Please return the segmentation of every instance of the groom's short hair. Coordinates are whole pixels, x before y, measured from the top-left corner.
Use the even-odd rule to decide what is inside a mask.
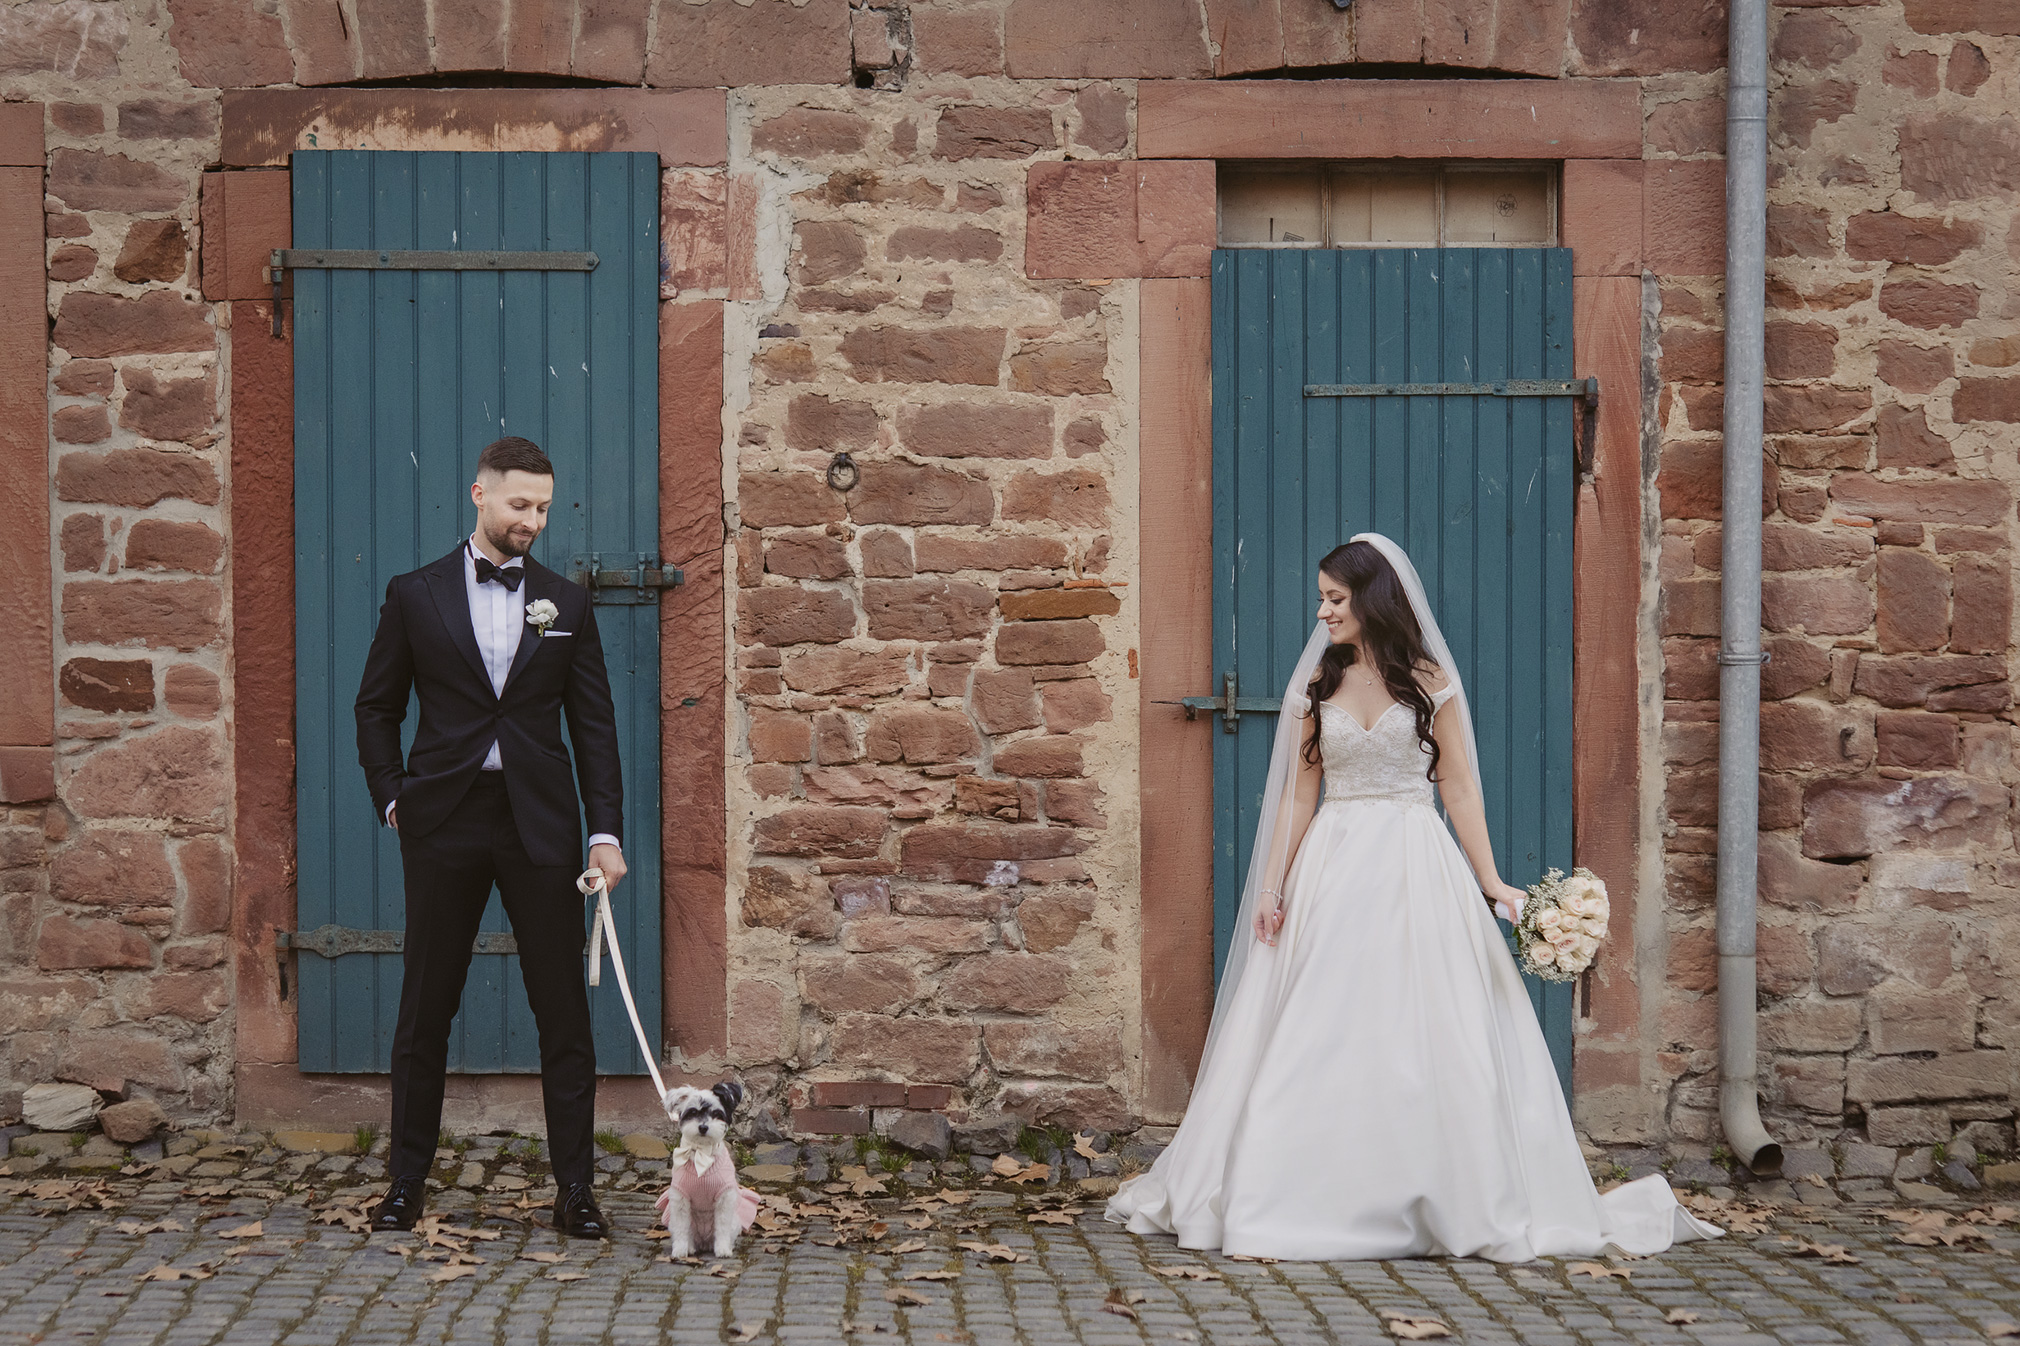
[[[554,476],[554,470],[551,460],[535,443],[522,437],[508,436],[493,441],[481,451],[478,462],[478,475],[492,474],[501,476],[513,469],[537,475]]]

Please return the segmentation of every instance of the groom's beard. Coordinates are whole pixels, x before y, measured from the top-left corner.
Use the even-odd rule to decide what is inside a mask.
[[[538,533],[523,540],[514,536],[509,525],[504,528],[496,529],[486,525],[480,525],[486,541],[494,548],[508,558],[524,557],[528,554],[532,542],[537,539]]]

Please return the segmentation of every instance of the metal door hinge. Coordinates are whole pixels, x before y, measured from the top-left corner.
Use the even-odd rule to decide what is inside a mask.
[[[1507,380],[1478,383],[1443,382],[1344,384],[1311,384],[1304,387],[1304,395],[1310,397],[1446,396],[1498,396],[1503,397],[1596,396],[1596,379],[1568,380]]]
[[[287,270],[298,269],[393,270],[410,271],[521,271],[586,272],[594,270],[600,261],[596,253],[587,251],[501,250],[303,249],[274,249],[270,251],[269,279],[273,292],[272,336],[282,336],[281,299]]]
[[[568,562],[567,577],[589,589],[594,604],[640,605],[657,603],[661,591],[684,584],[684,572],[678,568],[663,566],[657,556],[650,554],[597,552],[573,555]]]
[[[370,930],[327,924],[310,931],[276,931],[275,941],[277,950],[312,953],[329,959],[360,953],[380,954],[401,953],[404,949],[404,931]],[[473,942],[473,954],[518,954],[516,936],[509,932],[486,932],[478,934]]]
[[[1582,410],[1577,449],[1577,472],[1581,482],[1591,477],[1596,461],[1596,428],[1600,381],[1595,377],[1568,380],[1506,380],[1482,383],[1433,382],[1419,383],[1305,384],[1305,397],[1416,397],[1439,396],[1547,397],[1576,397]]]

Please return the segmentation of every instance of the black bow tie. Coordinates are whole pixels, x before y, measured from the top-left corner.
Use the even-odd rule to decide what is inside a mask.
[[[523,567],[505,567],[497,566],[488,559],[480,556],[475,558],[475,571],[478,584],[494,581],[502,585],[509,591],[517,591],[524,577]]]

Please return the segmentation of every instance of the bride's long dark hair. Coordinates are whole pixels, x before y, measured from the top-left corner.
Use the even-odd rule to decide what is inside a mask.
[[[1393,567],[1375,546],[1366,542],[1350,542],[1334,548],[1319,562],[1319,572],[1350,591],[1350,606],[1362,630],[1357,643],[1330,645],[1322,654],[1310,686],[1314,702],[1329,700],[1341,685],[1347,668],[1362,656],[1380,676],[1392,698],[1413,711],[1417,736],[1428,752],[1427,777],[1435,781],[1440,754],[1431,726],[1435,708],[1416,677],[1420,668],[1436,667],[1425,653],[1422,632],[1409,599]],[[1311,765],[1321,765],[1318,717],[1315,711],[1303,749],[1304,760]]]

